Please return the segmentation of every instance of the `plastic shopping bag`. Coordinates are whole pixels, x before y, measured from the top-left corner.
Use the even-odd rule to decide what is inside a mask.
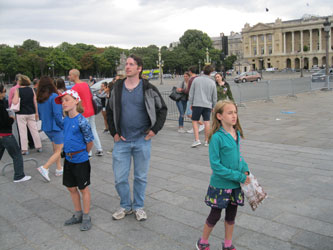
[[[250,173],[249,178],[250,176],[250,183],[246,185],[241,183],[241,187],[243,192],[253,211],[255,211],[255,210],[264,199],[267,198],[267,194],[263,189],[256,178],[255,176]]]

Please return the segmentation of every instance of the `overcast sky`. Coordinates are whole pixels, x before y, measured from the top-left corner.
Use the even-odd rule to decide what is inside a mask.
[[[273,22],[279,17],[283,20],[298,19],[305,14],[311,14],[324,16],[333,14],[333,7],[332,0],[281,0],[277,1],[269,0],[251,0],[245,1],[233,0],[0,0],[0,44],[4,43],[12,46],[21,44],[26,39],[38,40],[42,46],[56,46],[65,41],[72,44],[79,43],[92,44],[98,47],[113,46],[124,48],[131,48],[135,46],[147,46],[153,44],[160,46],[168,45],[172,42],[177,41],[187,29],[198,29],[213,37],[219,36],[220,32],[230,35],[230,31],[240,32],[246,22],[252,26],[260,22],[266,23]]]

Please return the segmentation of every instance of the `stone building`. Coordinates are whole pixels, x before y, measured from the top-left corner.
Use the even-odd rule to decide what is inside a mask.
[[[244,62],[251,66],[249,70],[272,68],[282,69],[286,68],[295,69],[301,69],[299,68],[310,69],[313,67],[323,67],[326,63],[326,58],[325,54],[326,44],[324,28],[323,24],[325,21],[325,17],[316,17],[307,15],[300,19],[287,21],[283,21],[279,18],[273,23],[266,23],[268,24],[259,23],[251,27],[249,24],[246,24],[242,30],[243,49],[244,57]],[[333,66],[333,42],[332,33],[333,29],[331,24],[329,43],[329,64]],[[328,21],[333,22],[333,16],[330,16]]]
[[[228,52],[226,56],[235,55],[237,55],[237,57],[242,57],[243,52],[242,39],[242,35],[239,33],[231,31],[230,35],[228,37]],[[213,47],[216,49],[222,50],[223,46],[222,38],[224,35],[224,33],[220,33],[220,36],[218,37],[211,37]]]

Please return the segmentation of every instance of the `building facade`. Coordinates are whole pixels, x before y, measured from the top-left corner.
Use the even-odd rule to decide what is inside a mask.
[[[228,45],[227,43],[228,48],[228,52],[226,55],[226,56],[235,55],[239,58],[242,57],[243,53],[242,39],[242,35],[239,33],[231,31],[230,35],[226,38],[228,38]],[[220,33],[220,36],[218,37],[211,37],[212,42],[212,46],[216,49],[223,50],[223,41],[224,33]]]
[[[323,23],[325,22],[325,17],[320,17],[307,16],[300,19],[287,21],[283,21],[279,18],[273,23],[264,24],[260,22],[252,27],[247,23],[242,30],[243,52],[243,63],[247,65],[247,70],[259,70],[269,68],[276,68],[280,70],[285,68],[294,69],[310,69],[314,67],[324,67],[326,64],[326,41]],[[329,53],[329,64],[333,66],[333,42],[332,33],[333,29],[331,24],[328,43]],[[328,21],[333,22],[333,16],[330,16]]]

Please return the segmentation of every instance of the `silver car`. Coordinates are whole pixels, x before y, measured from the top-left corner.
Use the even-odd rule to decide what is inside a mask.
[[[326,69],[322,69],[317,72],[311,75],[311,81],[314,82],[325,82],[326,73]],[[331,82],[333,79],[333,69],[331,69],[333,68],[329,69],[329,76]]]

